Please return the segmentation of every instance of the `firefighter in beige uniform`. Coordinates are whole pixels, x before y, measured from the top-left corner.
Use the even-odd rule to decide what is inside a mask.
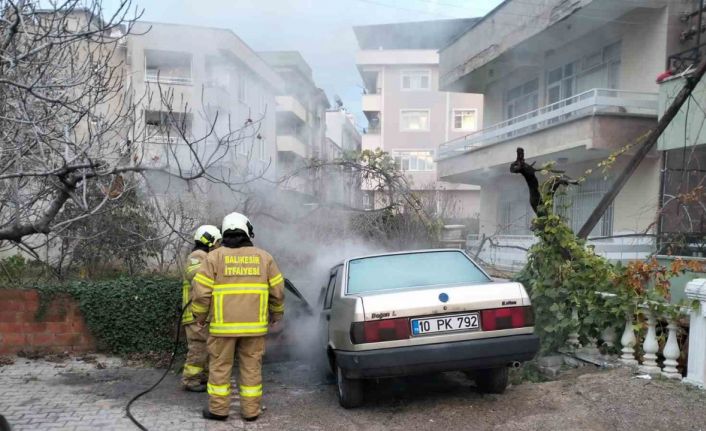
[[[225,420],[229,414],[231,387],[230,383],[234,354],[238,354],[239,372],[238,376],[241,416],[247,420],[255,420],[261,412],[262,383],[261,368],[265,347],[265,336],[269,328],[276,329],[284,313],[284,279],[271,255],[265,251],[253,246],[251,240],[254,236],[252,225],[244,215],[232,212],[224,218],[222,226],[223,246],[210,253],[194,278],[194,295],[192,307],[197,320],[201,322],[210,317],[208,348],[209,356],[208,407],[203,410],[203,416],[208,419]]]
[[[206,344],[208,337],[208,326],[197,323],[189,303],[192,298],[192,287],[193,279],[202,263],[206,259],[208,252],[220,246],[221,234],[217,226],[203,225],[198,228],[194,236],[194,247],[187,259],[182,289],[182,322],[186,335],[188,350],[183,370],[182,381],[183,388],[188,391],[197,392],[205,392],[207,375],[208,355]]]

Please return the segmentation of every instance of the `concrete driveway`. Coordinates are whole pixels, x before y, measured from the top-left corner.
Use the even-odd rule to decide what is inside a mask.
[[[344,410],[337,405],[335,386],[321,378],[320,374],[302,362],[293,361],[266,365],[265,374],[265,414],[255,423],[244,423],[238,418],[236,404],[230,419],[225,423],[206,422],[199,416],[206,399],[205,395],[180,391],[177,375],[169,375],[159,388],[136,403],[133,412],[149,430],[442,430],[623,430],[706,431],[706,393],[671,381],[636,379],[628,369],[604,371],[586,367],[565,372],[558,380],[541,383],[525,383],[510,387],[504,395],[481,395],[462,373],[454,373],[372,382],[368,385],[366,406],[353,410]],[[159,370],[124,366],[118,359],[103,358],[96,364],[70,359],[59,362],[15,358],[15,364],[0,367],[0,413],[7,417],[16,430],[137,430],[125,416],[124,407],[129,398],[148,386],[160,376]]]

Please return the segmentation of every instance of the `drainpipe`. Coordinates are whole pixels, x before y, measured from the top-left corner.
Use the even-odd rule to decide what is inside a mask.
[[[666,183],[668,150],[663,151],[661,159],[661,169],[659,193],[658,208],[658,222],[656,228],[656,250],[658,254],[661,252],[661,246],[663,241],[662,237],[663,229],[664,214],[662,213],[663,209],[665,192],[666,192]]]

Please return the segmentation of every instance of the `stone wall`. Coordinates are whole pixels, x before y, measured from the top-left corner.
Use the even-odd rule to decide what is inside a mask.
[[[70,297],[56,297],[48,306],[41,319],[36,318],[39,307],[39,296],[37,291],[29,290],[2,290],[0,292],[0,354],[13,354],[21,351],[28,352],[81,352],[95,350],[95,342],[88,329],[81,314],[78,306]]]

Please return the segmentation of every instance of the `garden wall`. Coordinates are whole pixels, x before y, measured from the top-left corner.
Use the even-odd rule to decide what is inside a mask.
[[[37,317],[40,301],[38,292],[33,290],[18,290],[0,289],[0,354],[12,354],[22,351],[26,352],[35,351],[58,353],[63,352],[82,352],[95,350],[95,342],[86,325],[76,302],[67,296],[61,296],[53,299],[39,320]]]

